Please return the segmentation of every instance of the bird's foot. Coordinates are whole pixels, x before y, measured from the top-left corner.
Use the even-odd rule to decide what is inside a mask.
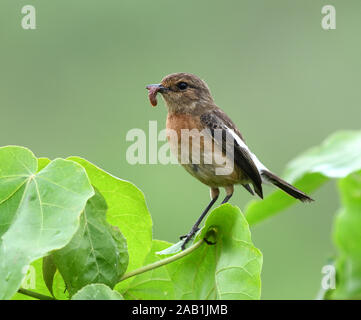
[[[183,245],[182,243],[181,249],[184,250],[186,246],[187,243],[193,238],[195,234],[199,229],[197,226],[196,228],[192,228],[192,230],[186,235],[184,235],[180,237],[180,240],[184,240]]]

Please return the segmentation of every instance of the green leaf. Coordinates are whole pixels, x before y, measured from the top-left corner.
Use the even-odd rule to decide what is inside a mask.
[[[96,194],[89,200],[83,213],[80,219],[80,227],[70,242],[63,248],[57,251],[52,254],[55,263],[65,281],[68,290],[71,295],[88,284],[95,283],[103,283],[113,288],[124,273],[128,264],[128,254],[126,241],[120,231],[109,224],[106,220],[107,205],[101,194],[96,189]]]
[[[334,235],[334,240],[339,251],[339,256],[336,262],[337,278],[336,290],[331,290],[331,297],[334,299],[361,299],[361,171],[353,174],[339,181],[339,189],[341,194],[342,204],[343,208],[339,212],[335,220]]]
[[[313,148],[306,152],[295,160],[291,161],[286,171],[285,176],[289,181],[294,182],[306,174],[311,173],[319,173],[330,178],[340,178],[345,177],[351,173],[361,169],[361,131],[341,131],[333,134],[329,137],[319,146]]]
[[[172,281],[171,275],[169,271],[172,265],[178,263],[173,261],[173,263],[148,271],[128,280],[131,281],[128,288],[121,291],[126,300],[172,300],[176,299],[174,287],[176,286]],[[156,253],[159,251],[165,250],[173,244],[163,241],[157,240],[153,240],[151,250],[144,261],[144,265],[148,265],[155,262],[162,260]]]
[[[277,189],[269,195],[262,200],[253,200],[249,202],[245,210],[246,219],[251,226],[262,221],[278,213],[294,204],[300,202],[284,192]],[[323,185],[328,179],[320,174],[308,174],[303,177],[293,184],[298,188],[308,194],[310,194],[317,189]],[[311,205],[306,203],[305,205]]]
[[[38,172],[45,168],[51,161],[50,159],[46,158],[38,158]]]
[[[289,163],[283,178],[305,192],[310,193],[318,188],[330,178],[342,178],[353,172],[361,169],[361,131],[341,131],[332,135],[328,138],[319,146],[313,148],[306,152]],[[268,196],[263,200],[255,200],[250,202],[245,210],[246,218],[250,225],[257,223],[283,210],[297,202],[297,201],[288,195],[278,189]]]
[[[260,299],[261,283],[260,276],[262,264],[262,254],[252,243],[248,223],[238,208],[227,204],[214,210],[207,219],[205,225],[196,238],[195,242],[205,237],[208,241],[217,242],[213,246],[205,243],[188,255],[176,261],[161,267],[139,275],[134,278],[128,289],[124,291],[124,296],[128,299],[245,299]],[[148,264],[162,259],[155,253],[167,249],[171,244],[159,241],[153,241],[153,248],[144,263]]]
[[[182,250],[181,248],[184,242],[182,239],[181,241],[177,242],[177,243],[170,246],[163,250],[156,252],[157,255],[168,255],[177,253],[181,251]]]
[[[28,149],[20,147],[2,147],[0,151],[0,299],[9,299],[16,293],[32,261],[47,255],[50,251],[63,247],[69,242],[79,226],[79,216],[85,206],[86,202],[93,194],[93,189],[83,168],[74,162],[58,159],[53,161],[37,174],[38,165],[37,159]]]
[[[86,286],[77,292],[72,298],[72,300],[124,300],[123,296],[122,295],[103,284],[91,284]]]
[[[53,260],[53,259],[52,255],[50,255],[43,258],[42,268],[43,278],[43,279],[50,293],[54,296],[53,289],[53,285],[54,277],[56,273],[57,268]]]
[[[31,290],[44,295],[51,296],[49,290],[43,278],[43,259],[41,258],[31,263],[29,268],[28,273],[25,277],[22,282],[21,287],[25,289]],[[65,284],[61,276],[57,270],[53,279],[53,283],[52,287],[54,296],[56,299],[65,300],[69,300],[68,294],[65,289]],[[37,300],[37,299],[18,293],[12,297],[12,300]]]
[[[73,157],[69,159],[82,165],[86,170],[91,182],[99,191],[104,197],[108,206],[107,221],[111,224],[118,227],[126,239],[128,247],[129,259],[128,272],[141,266],[151,247],[152,235],[152,220],[147,208],[143,193],[131,183],[115,177],[97,167],[86,160],[77,157]]]

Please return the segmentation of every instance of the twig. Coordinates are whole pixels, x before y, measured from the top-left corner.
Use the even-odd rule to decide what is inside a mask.
[[[48,296],[37,293],[26,289],[21,288],[17,291],[20,293],[37,299],[42,300],[56,300],[55,298]]]
[[[198,248],[204,243],[204,239],[202,239],[197,242],[185,250],[168,258],[164,259],[132,271],[128,273],[124,274],[120,281],[123,281],[129,278],[137,275],[143,273],[170,263],[175,261],[189,254]]]

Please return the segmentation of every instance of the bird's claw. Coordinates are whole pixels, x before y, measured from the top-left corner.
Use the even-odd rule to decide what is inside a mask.
[[[193,229],[186,235],[184,235],[180,237],[180,240],[184,240],[183,245],[182,243],[181,249],[184,250],[187,243],[192,239],[195,234],[199,229],[198,227]]]
[[[185,235],[184,241],[181,247],[182,252],[184,249],[185,251],[186,244],[192,239],[193,235],[187,235],[186,237]]]

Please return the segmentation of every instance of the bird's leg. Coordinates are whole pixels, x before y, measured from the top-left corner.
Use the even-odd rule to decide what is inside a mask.
[[[226,192],[226,196],[222,202],[222,204],[227,203],[232,196],[233,195],[234,189],[233,185],[231,185],[226,187],[225,188]]]
[[[232,197],[234,189],[233,185],[225,187],[226,192],[226,196],[222,202],[222,204],[227,203],[230,198]],[[210,245],[214,245],[216,243],[205,239],[206,243]]]
[[[185,239],[184,240],[184,241],[181,248],[184,250],[187,243],[191,240],[195,233],[199,230],[199,226],[203,219],[217,200],[219,195],[219,189],[217,188],[211,188],[211,197],[212,199],[206,208],[196,222],[188,234],[180,237],[181,240]]]

